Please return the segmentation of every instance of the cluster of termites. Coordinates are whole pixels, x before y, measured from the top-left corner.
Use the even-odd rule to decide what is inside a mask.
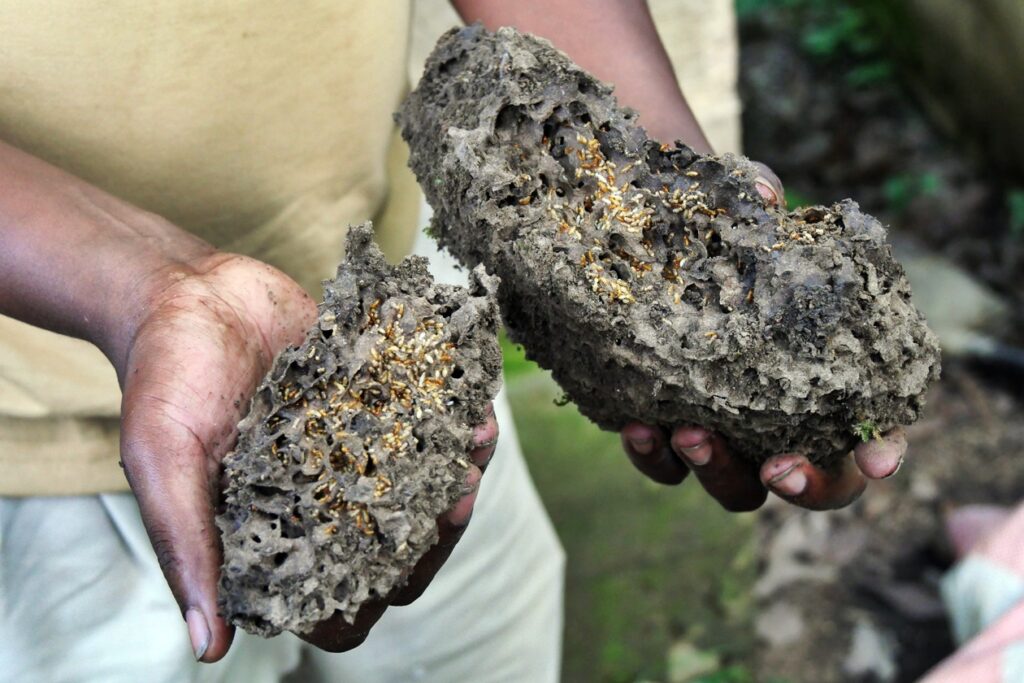
[[[428,415],[445,410],[452,402],[453,391],[448,382],[454,369],[453,344],[445,339],[445,324],[435,317],[408,320],[405,303],[376,299],[368,306],[359,333],[360,339],[373,341],[364,364],[350,376],[344,372],[324,373],[322,352],[313,344],[303,369],[315,368],[311,385],[304,389],[289,380],[277,386],[276,396],[279,407],[267,422],[271,432],[280,432],[272,443],[270,452],[284,464],[293,459],[301,464],[301,472],[314,482],[313,498],[320,505],[325,534],[332,535],[339,531],[335,521],[346,514],[367,536],[375,533],[372,517],[364,504],[345,500],[341,475],[353,473],[373,479],[374,497],[381,498],[391,491],[394,483],[380,470],[380,457],[408,457],[418,444],[412,427]],[[283,429],[286,423],[301,427],[300,437],[288,439]],[[389,429],[366,428],[368,416],[375,425],[390,425]],[[364,421],[357,432],[352,426],[357,417]]]
[[[608,250],[624,261],[634,277],[627,281],[605,263],[606,257],[598,256],[604,245],[598,242],[581,256],[580,265],[592,291],[610,303],[632,304],[636,302],[637,289],[650,292],[655,286],[643,282],[651,272],[660,272],[667,285],[666,290],[674,304],[679,304],[685,285],[681,273],[688,256],[683,253],[672,253],[664,264],[656,263],[650,243],[651,230],[658,220],[659,208],[688,222],[700,213],[712,219],[726,213],[724,209],[712,206],[710,196],[700,188],[698,171],[690,170],[682,174],[691,180],[686,189],[663,187],[656,190],[634,186],[628,179],[628,172],[640,161],[632,159],[620,165],[606,156],[598,139],[577,133],[575,144],[564,146],[564,152],[576,161],[574,173],[576,181],[587,180],[593,189],[580,200],[570,202],[563,191],[552,186],[548,189],[545,210],[558,227],[559,234],[576,241],[582,241],[582,229],[592,220],[596,229],[604,234],[629,233],[637,235],[647,250],[647,257],[639,257],[618,246]],[[689,236],[684,230],[683,248],[691,246]],[[550,149],[550,140],[544,138],[543,143]],[[661,151],[666,152],[671,148],[663,146]]]

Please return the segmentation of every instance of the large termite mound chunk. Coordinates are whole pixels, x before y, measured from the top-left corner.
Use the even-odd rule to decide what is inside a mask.
[[[302,634],[339,611],[350,624],[364,601],[389,594],[437,538],[436,519],[464,493],[473,425],[484,422],[486,406],[499,389],[501,361],[497,338],[496,280],[479,269],[471,273],[469,289],[434,283],[422,258],[412,256],[397,266],[389,266],[373,243],[370,227],[351,228],[346,257],[334,279],[326,282],[318,320],[301,346],[283,351],[256,392],[248,414],[240,424],[237,447],[224,461],[228,481],[223,512],[218,517],[224,549],[220,607],[231,622],[251,632],[270,637],[285,629]]]
[[[799,451],[828,462],[848,452],[859,437],[916,420],[927,384],[939,375],[939,352],[935,338],[914,306],[902,268],[893,260],[883,227],[851,201],[788,212],[766,205],[753,185],[757,169],[744,157],[699,155],[679,142],[671,146],[648,139],[632,111],[618,107],[609,87],[597,81],[544,41],[506,28],[493,33],[474,25],[443,36],[398,117],[412,152],[411,164],[436,214],[431,233],[465,265],[481,264],[501,278],[499,301],[510,336],[551,373],[582,412],[603,428],[617,429],[633,419],[668,426],[684,423],[704,424],[725,434],[736,452],[759,461],[773,453]]]

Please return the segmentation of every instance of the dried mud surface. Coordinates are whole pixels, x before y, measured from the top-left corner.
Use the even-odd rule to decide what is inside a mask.
[[[710,426],[726,436],[737,453],[758,460],[777,452],[800,451],[826,462],[846,453],[856,442],[855,425],[869,423],[881,430],[918,419],[926,386],[939,375],[939,346],[911,301],[903,269],[893,260],[884,228],[850,201],[788,213],[765,205],[753,185],[756,169],[744,157],[703,157],[681,144],[667,145],[648,139],[632,111],[618,107],[609,89],[544,41],[504,28],[493,34],[475,25],[445,34],[428,61],[424,76],[397,116],[412,152],[411,164],[435,212],[432,234],[466,266],[481,264],[500,277],[499,300],[510,336],[551,373],[584,414],[605,429],[618,429],[632,419],[669,426],[689,422]]]
[[[227,484],[224,510],[218,517],[225,552],[219,601],[229,622],[266,637],[287,630],[302,634],[339,611],[351,624],[362,603],[388,594],[405,581],[405,574],[437,539],[436,519],[464,493],[473,425],[485,421],[485,407],[499,389],[501,362],[497,336],[496,279],[479,270],[472,272],[469,289],[434,283],[422,258],[410,257],[397,266],[388,265],[372,240],[370,226],[352,227],[344,261],[334,280],[327,281],[318,320],[301,346],[282,352],[255,395],[248,415],[240,424],[237,448],[225,458]]]

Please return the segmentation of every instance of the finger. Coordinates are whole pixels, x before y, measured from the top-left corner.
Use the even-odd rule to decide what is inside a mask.
[[[851,457],[844,458],[832,468],[824,469],[815,466],[804,456],[796,454],[772,456],[761,466],[760,477],[765,486],[784,499],[796,505],[813,510],[833,509],[846,506],[858,498],[866,487],[866,481]]]
[[[493,405],[489,404],[487,417],[484,423],[474,427],[473,450],[470,451],[470,458],[473,463],[482,470],[485,470],[494,454],[499,434],[499,427],[493,411]]]
[[[353,623],[349,624],[339,611],[328,619],[319,623],[307,634],[298,634],[301,639],[329,652],[336,653],[349,651],[361,645],[368,636],[372,628],[383,615],[389,605],[387,600],[380,598],[362,604]]]
[[[895,475],[901,467],[908,447],[903,427],[897,427],[878,439],[872,439],[868,442],[859,444],[854,450],[854,455],[857,466],[864,475],[871,479],[883,479]]]
[[[1007,507],[987,504],[969,504],[947,511],[944,520],[946,534],[957,559],[964,557],[986,538],[1002,526],[1011,517],[1012,509]]]
[[[153,410],[145,411],[144,402],[135,401],[122,417],[122,458],[130,485],[139,505],[141,516],[162,570],[185,620],[194,654],[199,661],[214,662],[223,657],[232,642],[233,630],[218,614],[217,595],[221,556],[205,454],[197,437],[175,425],[143,424],[153,419]]]
[[[761,162],[753,162],[758,169],[758,176],[754,179],[755,186],[761,196],[765,199],[768,204],[779,206],[785,208],[785,200],[784,189],[781,181],[771,168]]]
[[[729,452],[724,439],[720,436],[698,427],[681,427],[674,430],[671,443],[673,450],[691,469],[707,492],[727,510],[734,512],[750,511],[758,508],[766,501],[767,491],[759,478],[757,468],[751,463],[734,458]]]
[[[390,602],[395,605],[408,605],[420,597],[449,557],[468,525],[471,517],[482,472],[473,466],[468,474],[467,483],[473,489],[457,503],[452,510],[438,519],[438,541],[419,561],[411,574],[408,582]]]
[[[623,447],[633,465],[649,478],[661,484],[676,485],[683,482],[690,470],[678,459],[669,446],[664,431],[659,428],[633,422],[626,425],[620,432]]]

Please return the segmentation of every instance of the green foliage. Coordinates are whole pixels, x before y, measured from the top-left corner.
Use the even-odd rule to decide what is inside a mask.
[[[845,79],[851,86],[858,87],[862,87],[884,82],[892,78],[894,74],[894,70],[892,64],[885,60],[877,59],[866,63],[855,66],[846,74]]]
[[[889,205],[894,211],[901,212],[905,211],[912,201],[921,196],[935,196],[940,192],[943,184],[941,177],[935,171],[915,174],[898,174],[887,179],[883,187],[883,192]]]
[[[759,679],[746,667],[739,665],[733,665],[722,669],[712,674],[695,679],[692,683],[754,683],[759,680],[764,681],[764,683],[791,683],[783,678],[772,677],[767,679]]]
[[[807,52],[816,57],[831,58],[844,53],[860,56],[874,55],[879,49],[879,40],[869,23],[864,13],[856,6],[833,0],[823,2],[806,0],[820,12],[820,20],[808,27],[801,43]]]
[[[742,19],[765,14],[777,14],[788,24],[796,26],[800,36],[800,44],[804,52],[815,59],[824,61],[847,60],[851,62],[844,76],[849,86],[856,88],[873,85],[892,79],[895,69],[882,49],[882,33],[879,29],[877,16],[860,3],[849,0],[736,0],[737,15]]]
[[[634,470],[621,450],[618,434],[598,430],[571,405],[559,409],[551,403],[561,392],[548,373],[536,370],[521,371],[521,351],[510,344],[505,347],[513,363],[507,385],[520,441],[534,480],[567,553],[566,616],[564,681],[665,681],[669,649],[683,637],[701,651],[713,651],[727,666],[748,661],[754,648],[753,605],[739,594],[754,584],[757,569],[752,515],[736,515],[709,505],[707,494],[697,486],[667,487],[652,483]]]
[[[881,439],[881,434],[875,422],[870,420],[864,420],[855,425],[853,431],[865,444],[873,439]]]
[[[504,372],[506,379],[511,379],[526,375],[538,369],[536,363],[527,359],[524,350],[522,346],[514,343],[508,338],[504,330],[502,330],[499,337],[503,356],[503,362]]]
[[[754,15],[764,11],[780,8],[795,8],[808,3],[807,0],[736,0],[736,10],[739,17],[744,18]]]
[[[802,193],[794,189],[786,188],[785,191],[785,199],[787,207],[791,209],[795,209],[819,203],[809,196]]]
[[[755,683],[755,679],[753,675],[747,668],[737,665],[724,668],[710,675],[701,677],[695,680],[694,683]]]
[[[1006,199],[1007,207],[1009,214],[1009,224],[1010,234],[1016,239],[1024,238],[1024,189],[1019,188],[1015,188],[1007,192]]]

